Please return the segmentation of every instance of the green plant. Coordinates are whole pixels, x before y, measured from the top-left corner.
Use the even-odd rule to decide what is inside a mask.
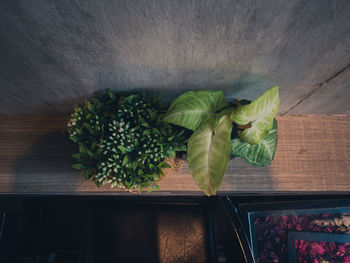
[[[159,188],[157,182],[163,174],[162,169],[169,168],[167,158],[174,158],[177,151],[186,151],[186,140],[183,130],[163,122],[163,116],[166,108],[159,103],[159,98],[141,93],[129,95],[117,95],[108,90],[87,101],[84,106],[76,108],[67,125],[71,140],[79,145],[79,152],[72,156],[77,159],[77,164],[73,165],[74,168],[82,170],[84,177],[93,181],[99,186],[108,183],[113,187],[125,189],[136,189],[141,190],[148,187],[150,191]]]
[[[279,102],[278,91],[278,87],[274,87],[269,90],[252,102],[245,100],[238,102],[234,105],[228,102],[221,91],[204,90],[187,92],[175,99],[170,106],[167,113],[163,119],[167,122],[181,126],[193,131],[193,133],[188,142],[187,157],[190,170],[194,179],[200,188],[208,195],[215,195],[221,183],[231,155],[244,158],[249,164],[264,166],[269,165],[274,156],[277,143],[277,121],[274,119],[278,111]],[[239,130],[236,136],[234,126]]]

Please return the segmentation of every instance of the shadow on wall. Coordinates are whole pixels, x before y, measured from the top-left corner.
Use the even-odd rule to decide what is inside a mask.
[[[232,84],[206,85],[201,86],[190,84],[178,85],[174,85],[174,87],[155,87],[153,88],[149,87],[145,89],[139,89],[142,90],[148,90],[154,92],[162,93],[164,102],[170,103],[178,96],[185,92],[190,90],[209,89],[218,90],[222,90],[228,100],[237,99],[245,99],[252,100],[261,95],[265,91],[273,86],[272,81],[268,77],[258,74],[254,74],[246,72],[246,73],[241,74],[238,78],[234,80]]]
[[[270,78],[261,74],[255,74],[247,72],[241,74],[239,78],[238,78],[233,82],[232,86],[225,89],[223,89],[226,96],[228,98],[244,99],[253,100],[262,94],[268,89],[276,85],[272,81]]]
[[[228,99],[247,99],[252,100],[261,95],[265,91],[275,85],[270,78],[261,74],[257,74],[246,72],[243,73],[231,83],[215,84],[193,83],[187,82],[164,85],[141,86],[129,87],[124,87],[116,85],[111,81],[101,81],[96,84],[95,91],[101,91],[109,88],[110,89],[115,92],[134,92],[145,91],[157,95],[161,94],[163,103],[170,103],[178,96],[185,92],[192,90],[207,89],[222,90],[227,98]],[[44,115],[49,114],[57,114],[57,108],[61,114],[70,114],[73,110],[75,105],[79,104],[83,104],[85,100],[94,95],[90,93],[79,97],[74,98],[70,97],[65,100],[56,101],[54,97],[53,100],[49,102],[44,102],[40,105],[34,106],[38,108],[34,109],[35,113]]]
[[[30,105],[26,108],[26,112],[23,114],[27,114],[50,115],[55,115],[60,114],[69,115],[73,112],[76,105],[82,104],[86,101],[85,100],[94,95],[91,93],[85,93],[87,94],[76,97],[72,98],[73,97],[68,97],[64,99],[59,99],[59,100],[55,97],[51,98],[53,99],[49,101],[42,101],[38,102],[34,105]]]
[[[164,102],[169,103],[178,96],[187,91],[194,90],[204,89],[223,90],[228,99],[237,98],[243,98],[253,100],[269,88],[273,87],[275,85],[269,77],[262,74],[257,74],[249,72],[244,72],[238,75],[234,72],[230,75],[233,76],[237,75],[237,77],[230,80],[226,79],[229,73],[222,74],[224,73],[213,74],[212,80],[208,79],[208,72],[195,71],[191,71],[186,73],[183,73],[180,79],[185,80],[180,83],[168,84],[161,85],[161,84],[150,85],[146,86],[138,85],[134,87],[121,87],[114,84],[119,82],[110,78],[109,74],[101,73],[96,87],[101,90],[108,88],[116,92],[121,91],[127,91],[131,92],[140,91],[146,91],[157,94],[162,94],[162,98]],[[203,82],[204,78],[208,81]]]

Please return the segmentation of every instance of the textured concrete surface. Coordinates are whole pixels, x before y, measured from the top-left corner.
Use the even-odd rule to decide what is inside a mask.
[[[340,112],[346,114],[350,114],[350,105],[349,101],[350,97],[350,66],[345,70],[335,77],[327,81],[316,86],[314,90],[302,102],[298,104],[289,111],[288,110],[288,114],[301,114],[305,112],[313,114],[335,114]]]
[[[281,102],[280,113],[286,113],[297,104],[298,113],[308,113],[310,107],[302,107],[307,103],[301,101],[314,92],[315,86],[334,76],[350,63],[350,0],[341,0],[245,1],[209,0],[186,1],[170,0],[159,1],[147,0],[142,1],[74,0],[65,1],[43,0],[0,0],[0,113],[65,113],[70,111],[74,104],[98,90],[109,88],[116,90],[149,89],[163,92],[168,100],[185,90],[206,88],[223,89],[228,96],[253,99],[270,86],[278,84],[281,88]],[[333,101],[337,107],[328,111],[322,109],[322,113],[345,113],[350,111],[350,103]],[[343,96],[349,95],[348,86],[341,80],[341,86],[337,86],[337,81],[332,81],[325,89],[326,93],[334,88],[340,89]],[[350,83],[350,76],[344,82]],[[311,111],[318,112],[318,106]]]

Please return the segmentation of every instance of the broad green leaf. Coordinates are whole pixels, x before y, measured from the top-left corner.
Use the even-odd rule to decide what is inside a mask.
[[[224,109],[217,113],[217,116],[221,116],[226,115],[232,116],[230,115],[236,110],[232,107],[228,107]]]
[[[205,90],[201,90],[199,91],[190,91],[185,93],[181,95],[172,102],[169,108],[167,113],[164,118],[164,121],[187,128],[187,129],[194,130],[213,113],[229,105],[221,91]]]
[[[193,134],[189,140],[188,145],[188,155],[187,157],[190,170],[195,181],[202,191],[206,193],[208,196],[215,195],[222,181],[225,171],[227,167],[230,155],[230,138],[232,127],[232,123],[229,116],[225,115],[218,118],[211,118],[205,121]]]
[[[251,124],[251,128],[244,130],[240,136],[243,140],[251,144],[258,144],[267,134],[271,130],[273,125],[273,121],[278,112],[279,101],[278,90],[277,86],[266,91],[266,92],[251,103],[240,107],[232,114],[232,120],[239,125]]]
[[[256,166],[269,166],[274,157],[277,146],[278,137],[277,134],[277,122],[275,119],[273,123],[273,128],[268,132],[267,136],[264,137],[259,144],[252,145],[238,138],[231,140],[231,156],[235,156],[243,158],[249,163]]]

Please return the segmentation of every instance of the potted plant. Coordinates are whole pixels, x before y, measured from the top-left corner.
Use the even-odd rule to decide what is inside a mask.
[[[185,131],[162,121],[166,108],[159,103],[159,98],[142,93],[132,94],[115,94],[109,90],[104,93],[99,93],[96,97],[86,101],[84,106],[76,108],[68,123],[69,138],[79,146],[79,152],[72,156],[77,159],[77,163],[72,168],[80,169],[87,180],[91,179],[97,186],[108,184],[112,187],[130,190],[136,189],[140,192],[147,187],[151,191],[159,188],[157,182],[164,174],[164,169],[170,168],[168,162],[175,158],[177,151],[184,151],[186,147],[186,139],[183,135]]]
[[[227,101],[222,91],[207,90],[191,91],[182,94],[172,102],[168,108],[161,105],[158,98],[141,93],[128,95],[114,94],[109,90],[86,102],[85,106],[76,108],[68,124],[70,139],[79,145],[79,153],[73,155],[78,161],[73,168],[82,169],[85,179],[92,179],[98,186],[108,183],[113,187],[131,190],[137,188],[140,193],[142,189],[147,188],[151,191],[160,187],[156,183],[164,174],[163,169],[169,168],[169,158],[174,158],[177,152],[187,152],[187,160],[193,178],[202,191],[208,195],[215,195],[221,183],[230,158],[235,157],[244,158],[248,163],[258,166],[267,166],[273,160],[277,145],[277,122],[275,118],[279,105],[278,86],[268,90],[254,101],[241,100]]]
[[[164,120],[170,123],[181,126],[193,131],[193,133],[189,139],[187,150],[187,159],[190,170],[195,181],[202,191],[209,195],[215,195],[221,183],[227,167],[230,157],[242,157],[249,163],[253,165],[264,166],[269,165],[274,156],[277,144],[277,122],[274,117],[278,114],[279,99],[277,86],[268,90],[262,95],[252,102],[246,100],[238,101],[230,104],[226,99],[222,91],[204,90],[187,92],[175,99],[170,106]]]

